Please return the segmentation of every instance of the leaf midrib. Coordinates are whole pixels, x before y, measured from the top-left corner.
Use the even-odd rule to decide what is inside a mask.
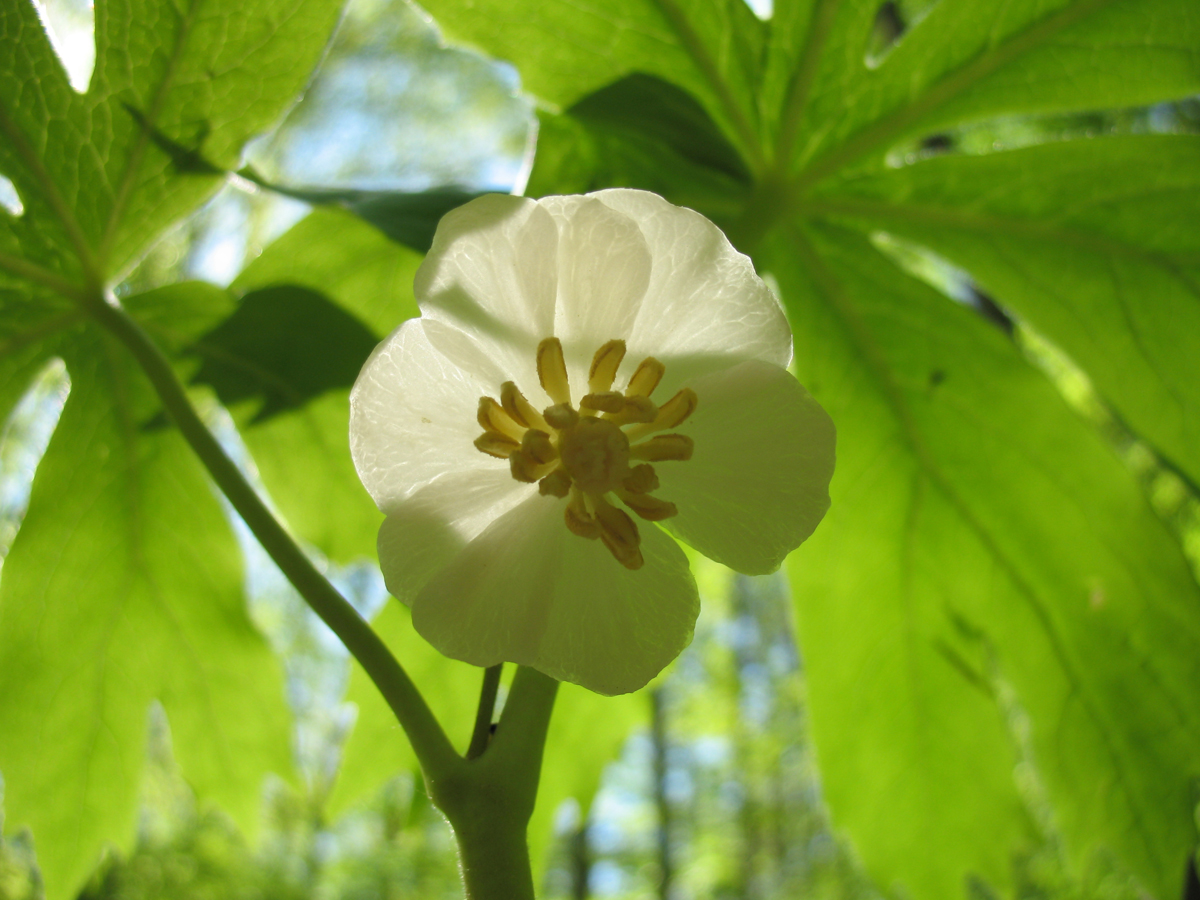
[[[205,0],[191,0],[177,31],[162,79],[144,116],[136,118],[137,136],[118,181],[112,207],[103,232],[97,254],[102,264],[106,264],[116,239],[124,210],[133,189],[135,179],[138,172],[170,90],[189,39],[198,12]]]

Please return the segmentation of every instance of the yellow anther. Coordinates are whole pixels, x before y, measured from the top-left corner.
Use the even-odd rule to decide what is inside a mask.
[[[659,408],[657,414],[651,423],[636,425],[626,431],[632,442],[648,434],[678,427],[694,412],[698,404],[698,397],[691,388],[683,388]]]
[[[677,515],[677,508],[674,503],[662,500],[647,494],[639,494],[619,489],[616,493],[626,505],[641,518],[650,521],[661,521]]]
[[[617,370],[626,352],[626,343],[622,340],[611,340],[602,346],[595,354],[589,372],[589,392],[593,394],[605,393],[611,390]]]
[[[568,377],[561,343],[558,338],[551,337],[541,341],[537,349],[536,363],[540,383],[547,394],[557,404],[570,404],[570,393]]]
[[[678,433],[646,435],[678,427],[696,410],[696,392],[684,387],[660,408],[649,397],[660,383],[666,367],[651,356],[638,365],[623,393],[612,388],[627,350],[624,340],[607,341],[594,355],[588,375],[588,391],[575,406],[572,402],[563,348],[559,339],[551,337],[539,342],[535,364],[541,385],[553,403],[539,412],[512,381],[501,384],[500,401],[485,396],[479,401],[478,420],[485,433],[474,441],[479,451],[508,461],[514,480],[537,485],[540,496],[565,499],[564,524],[574,535],[601,540],[616,561],[632,571],[644,566],[637,523],[625,510],[613,505],[618,498],[636,517],[656,522],[678,515],[675,504],[651,495],[659,488],[659,478],[651,462],[688,460],[694,451],[692,438]]]
[[[545,420],[550,427],[560,431],[568,428],[579,422],[579,413],[568,403],[548,407],[544,412]]]
[[[548,432],[548,428],[541,413],[526,399],[513,382],[509,381],[504,383],[501,387],[501,405],[513,420],[523,425]]]
[[[479,450],[485,453],[498,458],[509,458],[512,453],[520,448],[520,444],[508,436],[488,431],[474,441],[474,446]]]
[[[630,458],[651,462],[666,461],[685,461],[691,458],[693,451],[693,442],[691,438],[685,435],[675,434],[658,435],[640,444],[630,447]]]
[[[653,467],[645,462],[632,468],[629,475],[624,479],[623,484],[625,490],[640,494],[648,493],[658,489],[659,485],[659,480]]]
[[[512,452],[509,457],[510,469],[512,476],[515,480],[527,483],[536,483],[552,471],[553,463],[545,464],[538,463],[532,456],[523,450],[519,449]]]
[[[605,391],[607,392],[591,393],[583,397],[580,402],[580,408],[610,413],[617,413],[624,409],[627,403],[626,399],[621,393],[613,391]]]
[[[658,408],[649,398],[639,395],[624,397],[624,407],[618,412],[604,416],[616,424],[621,425],[633,423],[652,423],[657,416]]]
[[[647,357],[639,365],[631,378],[625,393],[630,397],[634,396],[649,397],[660,381],[665,371],[665,366],[660,362],[652,357]]]
[[[521,450],[528,455],[538,464],[544,465],[557,459],[558,455],[549,435],[545,432],[535,429],[529,429],[524,434],[521,444]]]
[[[477,420],[480,426],[486,431],[508,436],[519,443],[526,429],[511,417],[496,400],[487,396],[480,398],[477,415]]]
[[[636,525],[627,513],[613,506],[601,497],[592,495],[596,519],[599,523],[601,531],[600,538],[620,564],[632,570],[640,568],[644,562],[640,549],[640,537]]]
[[[571,488],[571,497],[565,509],[564,517],[567,528],[573,533],[579,536],[590,539],[596,539],[601,537],[602,529],[596,518],[588,508],[585,496],[578,488]]]
[[[571,478],[562,467],[556,469],[538,482],[540,495],[551,496],[561,498],[567,497],[572,485]]]

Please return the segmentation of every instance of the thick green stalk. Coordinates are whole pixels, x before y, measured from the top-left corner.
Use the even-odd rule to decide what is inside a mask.
[[[264,504],[198,416],[165,356],[134,320],[119,306],[96,294],[84,306],[91,316],[131,352],[156,390],[166,410],[204,466],[263,547],[307,603],[336,634],[374,682],[400,722],[430,783],[438,781],[462,762],[414,684],[386,646],[350,604],[321,575]]]
[[[534,900],[534,891],[526,834],[536,799],[544,746],[558,682],[532,669],[522,667],[516,672],[501,720],[484,754],[465,763],[454,775],[431,787],[432,800],[451,822],[459,847],[461,868],[467,900]]]

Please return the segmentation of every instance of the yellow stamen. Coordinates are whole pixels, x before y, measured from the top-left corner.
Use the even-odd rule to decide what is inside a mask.
[[[591,393],[583,397],[580,402],[581,408],[611,413],[617,413],[624,409],[627,403],[626,399],[621,393],[613,391],[605,391],[607,392]]]
[[[563,521],[572,534],[601,541],[618,563],[634,571],[644,565],[638,526],[629,513],[613,504],[619,499],[638,518],[655,523],[677,515],[676,504],[651,495],[660,486],[653,462],[689,460],[693,453],[693,439],[678,433],[647,435],[680,426],[696,410],[696,393],[686,387],[659,408],[649,397],[662,380],[666,367],[649,356],[636,369],[623,393],[612,388],[627,350],[624,340],[610,340],[594,354],[588,376],[588,393],[573,405],[562,343],[552,337],[539,342],[536,363],[540,384],[553,403],[539,412],[512,381],[501,384],[500,401],[485,396],[479,400],[478,421],[485,432],[474,441],[479,451],[508,461],[513,479],[538,486],[539,495],[566,500]]]
[[[626,391],[627,396],[636,396],[649,397],[660,381],[665,371],[665,366],[660,362],[652,357],[647,357],[639,365],[631,378]]]
[[[698,404],[698,397],[692,389],[684,388],[659,408],[657,414],[652,422],[635,426],[626,431],[632,442],[648,434],[678,427],[694,412]]]
[[[477,420],[480,426],[486,431],[508,436],[519,443],[526,429],[509,415],[492,397],[485,397],[480,398],[477,415]]]
[[[675,434],[658,435],[640,444],[630,447],[630,458],[651,462],[666,461],[685,461],[691,458],[694,446],[691,438],[685,435]]]
[[[565,470],[559,467],[539,481],[539,493],[545,496],[552,496],[560,498],[567,498],[572,486],[572,480]]]
[[[626,343],[622,340],[611,340],[602,346],[595,354],[589,372],[589,392],[593,394],[605,393],[611,390],[617,370],[626,352]]]
[[[615,492],[627,506],[643,519],[650,521],[661,521],[676,515],[678,511],[675,504],[652,496],[648,494],[636,494],[622,489]]]
[[[573,533],[579,536],[590,539],[596,539],[601,537],[601,527],[596,518],[588,509],[585,495],[577,488],[571,488],[571,498],[566,507],[564,517],[567,528]]]
[[[512,453],[520,448],[519,444],[508,436],[489,431],[474,440],[474,446],[479,450],[485,453],[498,458],[509,458]]]
[[[579,413],[569,404],[558,404],[544,410],[544,417],[549,426],[560,431],[571,427],[579,421]]]
[[[624,479],[623,484],[625,490],[635,493],[642,494],[649,493],[659,488],[659,480],[654,469],[650,464],[642,463],[632,468],[629,475]]]
[[[570,405],[570,393],[568,377],[561,343],[558,338],[552,337],[541,341],[537,349],[537,369],[540,382],[543,388],[555,403]]]
[[[530,454],[523,450],[519,449],[512,452],[509,457],[510,469],[513,479],[527,483],[535,483],[550,473],[553,469],[553,463],[542,464],[537,462]]]
[[[600,538],[620,564],[632,570],[640,568],[644,562],[640,549],[640,537],[636,525],[627,513],[613,506],[601,497],[592,496],[596,519],[599,523],[601,531]]]
[[[658,411],[656,405],[646,397],[638,395],[624,398],[623,408],[618,412],[604,415],[605,417],[616,424],[621,425],[633,423],[650,423],[655,420]]]
[[[509,381],[502,384],[501,389],[501,405],[513,420],[527,427],[531,427],[548,432],[548,427],[541,413],[526,399],[513,382]]]
[[[544,465],[558,459],[558,454],[549,435],[545,432],[530,428],[523,436],[521,446],[522,451],[527,454],[538,464]]]

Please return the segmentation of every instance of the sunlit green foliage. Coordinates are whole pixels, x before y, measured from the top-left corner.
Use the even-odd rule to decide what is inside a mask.
[[[741,0],[428,0],[446,34],[511,63],[539,109],[531,195],[635,185],[709,215],[776,285],[795,329],[795,372],[838,423],[839,459],[829,517],[787,566],[800,654],[769,582],[725,584],[705,598],[727,613],[650,695],[609,699],[563,690],[530,843],[564,896],[586,846],[552,845],[552,819],[563,797],[588,807],[604,766],[636,732],[655,777],[640,788],[646,841],[592,857],[649,882],[668,880],[693,897],[839,896],[1125,898],[1179,896],[1185,858],[1196,850],[1196,785],[1200,776],[1200,513],[1200,135],[1200,11],[1191,0],[783,0],[762,20]],[[0,851],[0,898],[32,898],[30,826],[48,898],[194,897],[454,895],[449,838],[411,780],[414,761],[388,711],[356,668],[348,679],[358,716],[338,767],[291,769],[281,668],[246,616],[241,558],[219,501],[133,362],[80,311],[79,295],[97,287],[116,291],[218,422],[224,408],[277,511],[309,546],[336,564],[372,558],[379,515],[356,479],[346,447],[347,387],[372,344],[416,311],[410,284],[437,207],[460,195],[390,196],[389,191],[503,186],[516,177],[525,133],[513,77],[462,51],[442,51],[411,9],[359,3],[306,102],[244,159],[246,141],[279,122],[319,60],[341,9],[337,0],[107,0],[96,4],[96,67],[83,93],[73,89],[29,0],[5,0],[0,7],[0,174],[13,183],[21,214],[0,213],[0,414],[7,422],[0,466],[52,401],[17,407],[29,387],[70,392],[20,518],[6,502],[0,587],[0,755],[7,829]],[[468,736],[480,673],[436,656],[393,602],[377,624],[461,747]],[[219,204],[165,235],[246,163],[262,187],[228,202],[251,211],[221,287],[195,282]],[[152,700],[167,712],[178,773],[156,724],[147,807],[170,815],[135,828]],[[321,846],[361,828],[371,833],[330,868],[317,865]],[[261,783],[275,773],[267,836],[256,848]],[[371,152],[345,159],[328,149],[354,131]],[[446,108],[471,125],[446,148]],[[308,215],[271,192],[322,202]],[[717,763],[696,755],[709,739],[723,742]],[[694,787],[685,803],[668,786],[686,776]],[[380,107],[375,124],[344,110]],[[322,743],[336,758],[344,726]],[[756,640],[718,633],[754,625]]]

